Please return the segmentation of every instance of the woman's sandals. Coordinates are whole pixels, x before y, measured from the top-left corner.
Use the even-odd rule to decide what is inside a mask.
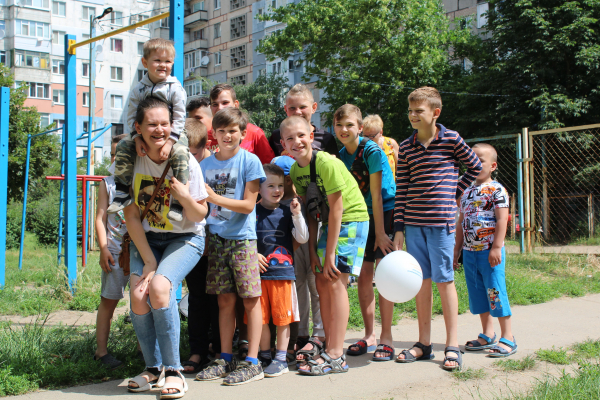
[[[347,364],[344,367],[345,360],[345,356],[342,354],[339,358],[335,359],[331,358],[326,352],[322,352],[321,354],[312,359],[308,360],[309,370],[298,369],[298,373],[302,375],[316,376],[320,376],[325,375],[332,373],[343,373],[348,372],[349,368]],[[316,359],[321,358],[325,361],[323,363],[319,363]]]
[[[435,355],[432,353],[433,345],[426,346],[419,342],[418,342],[413,345],[411,349],[413,348],[417,348],[421,349],[423,353],[421,356],[417,357],[410,353],[410,349],[403,350],[395,361],[401,363],[411,363],[416,361],[429,360],[434,359]],[[404,355],[404,359],[399,358],[400,355]]]
[[[163,391],[173,389],[178,391],[174,393],[165,393],[161,392],[160,399],[178,399],[183,397],[188,390],[188,385],[184,377],[180,371],[167,371],[165,375],[168,377],[172,377],[176,376],[180,378],[182,382],[170,382],[165,384],[162,388]]]
[[[160,388],[164,386],[165,380],[165,370],[163,369],[159,372],[158,368],[147,368],[146,370],[134,378],[130,379],[127,387],[130,392],[141,392],[148,391],[154,388]],[[138,386],[131,386],[130,383],[134,383]],[[151,378],[150,374],[156,378],[150,379]],[[149,374],[144,374],[145,371]]]

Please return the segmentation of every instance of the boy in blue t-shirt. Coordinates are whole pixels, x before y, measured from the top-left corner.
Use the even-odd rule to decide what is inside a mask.
[[[375,350],[373,361],[388,361],[394,358],[392,331],[393,303],[379,295],[382,329],[379,347],[374,333],[375,313],[375,299],[373,287],[374,262],[379,263],[383,257],[394,250],[392,239],[393,229],[393,218],[396,186],[394,177],[384,152],[375,142],[360,136],[363,127],[361,111],[356,105],[346,104],[334,112],[334,129],[337,137],[344,146],[339,153],[341,159],[356,180],[365,200],[369,216],[369,229],[362,268],[358,280],[358,296],[365,327],[365,337],[350,346],[345,354],[354,356]]]
[[[258,348],[261,332],[261,288],[256,238],[255,207],[259,189],[259,180],[265,176],[258,157],[242,149],[239,144],[245,136],[249,116],[236,108],[230,107],[217,112],[213,119],[214,134],[219,146],[218,152],[202,161],[201,168],[206,181],[210,210],[206,220],[211,234],[208,241],[208,252],[209,264],[207,274],[206,293],[218,295],[221,344],[221,359],[217,359],[206,369],[198,373],[197,380],[213,380],[225,376],[224,385],[238,385],[262,379],[264,374],[258,359]],[[236,293],[242,298],[248,319],[248,357],[237,364],[232,353],[232,343],[235,327],[235,315]]]
[[[281,202],[285,192],[284,183],[284,171],[276,164],[264,164],[263,168],[267,178],[260,185],[261,202],[256,205],[256,230],[258,238],[258,256],[260,264],[262,293],[261,297],[262,319],[263,327],[260,346],[260,359],[269,365],[263,370],[266,377],[276,377],[288,372],[286,356],[290,334],[290,323],[299,321],[298,303],[295,285],[294,258],[294,249],[309,240],[308,228],[302,215],[299,201],[295,198],[287,205]],[[271,361],[271,352],[270,347],[271,335],[269,324],[271,317],[277,329],[277,349],[275,360]]]

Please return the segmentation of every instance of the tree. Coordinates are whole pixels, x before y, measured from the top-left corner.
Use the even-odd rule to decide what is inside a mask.
[[[44,131],[40,127],[40,117],[35,107],[25,107],[24,103],[27,97],[28,86],[24,86],[14,89],[14,78],[9,68],[0,63],[0,87],[10,87],[9,145],[8,174],[8,200],[22,200],[22,190],[24,182],[27,140],[28,133],[33,135]],[[60,160],[60,144],[56,135],[49,134],[32,139],[30,155],[30,179],[43,176],[47,168],[51,165],[52,161]]]
[[[279,128],[280,123],[287,117],[284,109],[286,92],[289,91],[288,78],[277,74],[261,74],[253,83],[246,85],[241,85],[235,86],[236,95],[240,103],[240,107],[248,112],[252,122],[264,130],[267,135],[275,129]]]
[[[352,103],[359,106],[364,115],[371,113],[380,114],[385,123],[393,129],[391,136],[404,138],[410,130],[406,115],[408,94],[414,88],[426,85],[440,85],[449,69],[450,47],[469,41],[472,35],[469,28],[459,24],[452,29],[440,2],[436,0],[304,0],[271,10],[263,19],[285,23],[286,27],[264,39],[258,49],[272,59],[279,57],[286,59],[296,53],[301,53],[300,57],[304,62],[304,79],[309,80],[315,76],[317,87],[325,90],[326,96],[323,100],[332,107],[325,114],[330,122],[333,110],[346,103]]]
[[[471,70],[458,75],[448,87],[458,91],[499,95],[487,97],[477,96],[458,96],[457,101],[449,105],[454,125],[460,132],[486,136],[492,133],[515,133],[526,127],[536,130],[588,124],[600,122],[599,96],[600,76],[600,2],[596,0],[565,1],[561,0],[490,0],[486,27],[490,39],[475,41],[456,48],[457,55],[470,58],[473,65]]]

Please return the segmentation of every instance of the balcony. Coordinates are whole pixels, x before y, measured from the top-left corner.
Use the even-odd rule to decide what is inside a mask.
[[[190,14],[184,18],[184,24],[185,28],[193,28],[201,25],[204,23],[208,22],[208,18],[207,11],[205,10],[200,10]]]
[[[208,70],[207,66],[197,66],[199,67],[185,69],[184,72],[184,80],[192,79],[197,76],[204,77],[208,76]]]
[[[208,43],[207,39],[197,39],[184,44],[184,52],[188,53],[187,52],[200,49],[208,49]]]

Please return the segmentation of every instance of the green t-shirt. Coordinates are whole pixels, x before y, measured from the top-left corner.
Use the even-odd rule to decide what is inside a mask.
[[[347,169],[342,161],[335,157],[323,151],[318,151],[316,159],[317,186],[328,205],[327,195],[340,191],[342,192],[343,208],[342,222],[351,222],[368,221],[369,217],[366,204],[356,181]],[[310,180],[310,164],[302,169],[297,162],[290,168],[290,176],[293,181],[299,196],[305,196]]]

